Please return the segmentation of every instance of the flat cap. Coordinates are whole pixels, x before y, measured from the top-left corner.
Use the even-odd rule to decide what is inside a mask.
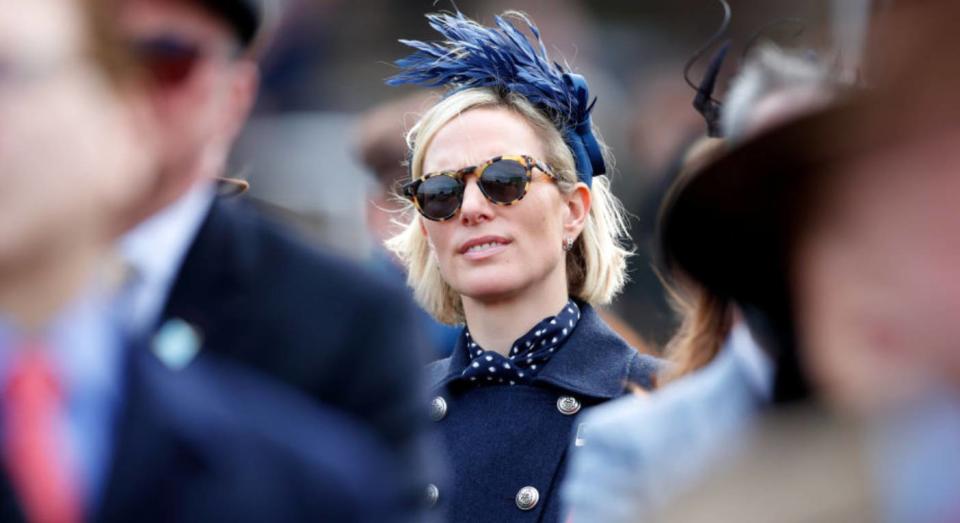
[[[257,39],[271,16],[275,14],[276,6],[276,0],[194,0],[199,4],[228,23],[237,35],[242,45],[246,48],[252,45]]]

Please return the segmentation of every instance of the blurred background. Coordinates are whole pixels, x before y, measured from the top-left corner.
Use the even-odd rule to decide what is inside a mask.
[[[402,134],[431,102],[414,88],[388,88],[383,81],[396,71],[391,62],[409,52],[397,39],[434,39],[423,14],[455,7],[452,2],[397,0],[287,0],[288,8],[278,30],[278,37],[263,59],[264,83],[255,115],[235,151],[230,174],[251,181],[250,196],[269,211],[301,228],[311,239],[372,264],[390,264],[379,240],[390,233],[390,218],[397,216],[389,193],[405,170],[400,166],[405,154]],[[494,15],[509,9],[527,12],[539,26],[550,54],[586,76],[598,100],[593,119],[617,158],[612,187],[632,214],[631,229],[637,253],[630,265],[631,284],[611,308],[654,349],[666,340],[673,328],[673,318],[653,266],[650,250],[657,209],[680,150],[706,129],[702,118],[690,107],[694,92],[683,82],[683,65],[718,28],[724,15],[721,5],[714,0],[510,0],[462,0],[455,6],[471,17],[489,23]],[[842,49],[839,59],[856,63],[861,17],[869,3],[865,0],[763,0],[730,0],[733,16],[728,36],[734,43],[726,69],[732,71],[756,34],[786,47],[816,49],[829,44]],[[698,82],[705,59],[693,67],[692,76]],[[719,95],[729,79],[727,72],[720,77]]]

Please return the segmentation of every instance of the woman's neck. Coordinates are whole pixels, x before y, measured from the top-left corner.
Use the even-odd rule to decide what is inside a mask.
[[[545,318],[557,314],[569,300],[565,281],[561,281],[561,285],[543,285],[538,289],[533,289],[508,298],[483,301],[463,296],[464,313],[471,337],[481,348],[507,356],[514,342]]]

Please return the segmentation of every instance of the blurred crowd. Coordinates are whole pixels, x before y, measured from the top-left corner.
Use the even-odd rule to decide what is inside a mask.
[[[37,523],[245,521],[840,522],[960,523],[960,127],[959,4],[953,0],[675,1],[480,0],[447,4],[387,0],[0,0],[0,158],[0,520]]]

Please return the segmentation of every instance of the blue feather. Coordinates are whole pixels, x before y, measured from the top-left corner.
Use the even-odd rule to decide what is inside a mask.
[[[426,15],[429,24],[443,39],[435,42],[404,40],[399,41],[414,50],[413,54],[395,61],[401,72],[388,79],[388,85],[412,84],[427,87],[448,87],[455,91],[468,88],[491,87],[521,95],[544,112],[560,130],[574,154],[580,178],[589,185],[593,175],[605,174],[605,167],[599,145],[592,132],[591,113],[596,99],[590,100],[585,79],[550,60],[539,30],[529,19],[521,15],[516,16],[534,38],[532,42],[518,27],[502,16],[495,17],[495,27],[485,27],[457,12],[452,14],[440,13]]]

